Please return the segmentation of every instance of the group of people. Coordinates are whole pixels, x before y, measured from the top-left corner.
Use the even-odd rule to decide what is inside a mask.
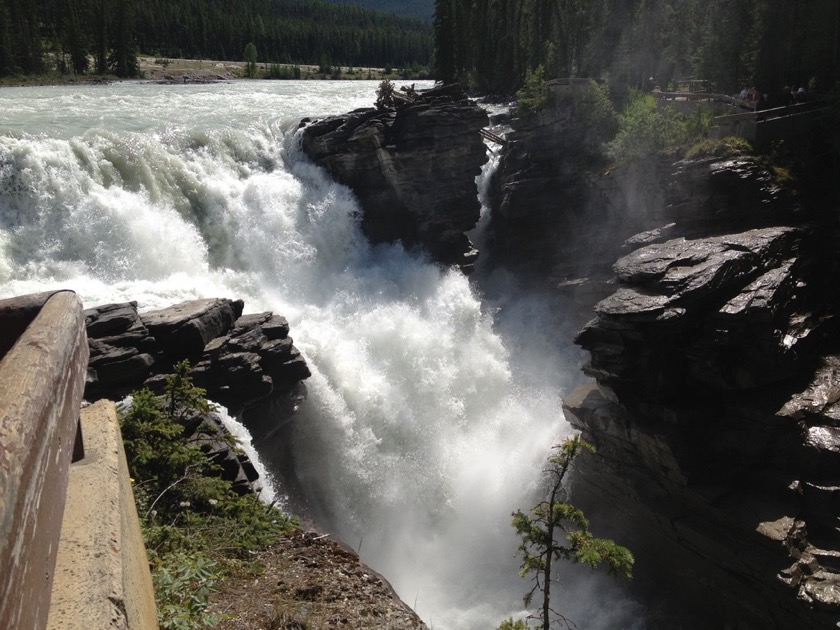
[[[808,91],[802,84],[798,88],[794,86],[785,86],[783,93],[783,98],[786,100],[785,105],[792,105],[804,102],[807,100]]]
[[[744,101],[754,109],[759,110],[766,108],[767,100],[766,95],[754,86],[747,88],[746,86],[740,91],[739,98]]]
[[[766,94],[760,91],[754,86],[749,88],[745,86],[741,91],[737,97],[757,111],[771,107],[778,107],[794,105],[805,102],[808,98],[809,93],[813,93],[816,88],[816,78],[812,77],[806,84],[801,84],[798,86],[785,86],[779,95],[770,97]]]

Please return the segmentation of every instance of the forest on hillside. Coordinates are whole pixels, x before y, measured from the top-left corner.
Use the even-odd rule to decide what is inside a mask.
[[[137,51],[163,58],[173,57],[242,60],[246,46],[253,42],[260,62],[409,68],[430,65],[432,53],[432,25],[426,21],[366,10],[357,6],[308,0],[0,0],[0,76],[43,73],[55,70],[66,74],[112,73],[122,77],[137,76]]]
[[[527,72],[543,65],[546,77],[575,77],[609,78],[612,82],[642,88],[652,82],[664,89],[682,79],[706,80],[714,90],[733,93],[748,84],[770,94],[788,85],[805,85],[814,77],[821,90],[833,88],[838,79],[838,32],[840,28],[840,2],[832,0],[596,0],[435,0],[435,78],[462,82],[481,92],[511,93],[521,86]]]
[[[424,20],[431,21],[434,10],[434,0],[325,0],[329,2],[343,4],[349,4],[376,11],[383,11],[407,17],[416,17]]]

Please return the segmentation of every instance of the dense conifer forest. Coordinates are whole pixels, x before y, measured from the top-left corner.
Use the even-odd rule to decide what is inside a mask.
[[[367,10],[357,6],[306,0],[0,0],[0,76],[43,73],[56,70],[66,74],[111,73],[121,77],[137,76],[137,51],[164,58],[173,57],[242,60],[246,45],[254,43],[260,63],[287,63],[404,68],[430,65],[432,49],[432,27],[429,21]]]
[[[434,11],[434,0],[325,0],[329,2],[341,4],[349,4],[376,11],[382,11],[408,17],[415,17],[431,21]]]
[[[518,0],[435,0],[435,77],[446,81],[459,80],[480,91],[510,93],[521,86],[527,72],[543,65],[547,78],[576,76],[610,79],[615,82],[643,89],[651,82],[665,89],[683,79],[706,80],[712,89],[735,93],[747,84],[772,95],[787,85],[806,85],[814,76],[819,89],[833,88],[838,78],[838,31],[840,27],[840,3],[836,0]]]

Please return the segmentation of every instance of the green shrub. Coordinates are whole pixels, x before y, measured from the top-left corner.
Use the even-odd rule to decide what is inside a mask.
[[[516,93],[517,99],[516,115],[521,116],[527,116],[537,112],[544,108],[548,101],[548,91],[545,79],[545,74],[544,67],[541,65],[533,70],[528,69],[522,88]]]
[[[210,595],[218,590],[217,583],[222,574],[221,569],[217,563],[199,554],[176,553],[172,555],[165,566],[156,571],[154,581],[160,626],[163,630],[193,630],[218,625],[220,617],[207,611]]]
[[[296,66],[282,65],[274,63],[269,65],[268,71],[264,76],[264,78],[274,80],[285,80],[300,79],[300,67]]]
[[[593,155],[601,155],[605,143],[615,136],[618,126],[617,115],[610,100],[607,85],[600,85],[592,79],[586,86],[576,86],[568,92],[566,98],[573,109],[575,120],[575,126],[582,134],[584,148]]]
[[[156,590],[161,628],[188,630],[216,623],[206,612],[206,601],[216,581],[251,552],[267,547],[282,534],[297,528],[296,520],[264,504],[253,494],[237,495],[230,483],[219,476],[220,468],[211,462],[200,448],[202,435],[211,435],[214,440],[224,439],[234,448],[236,439],[204,423],[203,416],[214,409],[203,390],[193,385],[188,361],[176,364],[174,374],[167,377],[163,396],[158,396],[147,389],[134,393],[131,405],[120,406],[120,421],[125,450]]]
[[[752,147],[748,140],[738,136],[730,136],[719,139],[708,138],[693,145],[685,154],[685,159],[692,159],[706,157],[732,157],[753,153]]]
[[[498,626],[497,630],[528,630],[528,627],[525,621],[521,620],[514,620],[511,618],[505,620]]]
[[[658,109],[655,98],[649,93],[634,91],[630,93],[628,102],[618,117],[618,133],[606,146],[606,152],[609,158],[617,162],[642,159],[650,156],[666,148],[683,145],[706,134],[711,124],[712,115],[710,110],[699,107],[692,113],[684,114],[671,107]]]

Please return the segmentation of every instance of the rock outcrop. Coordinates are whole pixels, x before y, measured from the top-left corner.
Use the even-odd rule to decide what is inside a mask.
[[[687,618],[713,625],[726,623],[746,627],[834,627],[840,618],[839,506],[833,498],[840,484],[837,432],[833,404],[835,354],[840,343],[840,296],[833,280],[840,271],[834,254],[840,233],[835,224],[804,213],[794,199],[774,184],[772,175],[747,159],[679,163],[663,199],[684,198],[683,204],[670,206],[678,220],[630,240],[630,247],[644,244],[612,265],[619,287],[595,306],[596,317],[575,340],[592,356],[584,371],[598,383],[582,386],[566,399],[567,419],[597,445],[599,462],[583,477],[623,515],[637,552],[641,577],[656,584],[659,596],[678,605]]]
[[[302,149],[314,162],[322,166],[338,181],[350,187],[358,197],[363,211],[362,226],[371,243],[402,241],[406,247],[422,246],[437,262],[470,270],[477,255],[465,233],[475,227],[480,211],[475,180],[488,156],[479,132],[489,122],[485,111],[468,99],[460,86],[442,86],[423,92],[392,107],[359,109],[344,115],[303,123]]]
[[[91,357],[89,367],[93,373],[85,392],[86,399],[93,400],[103,397],[118,398],[140,387],[161,388],[165,376],[178,361],[187,359],[191,362],[193,382],[207,390],[209,398],[227,407],[232,415],[239,415],[247,408],[271,396],[284,396],[295,391],[310,374],[305,362],[293,344],[286,319],[268,312],[242,316],[243,302],[226,299],[198,299],[160,310],[138,313],[136,302],[103,305],[85,310]]]
[[[565,397],[566,418],[598,448],[594,458],[580,458],[573,497],[609,536],[632,549],[636,557],[634,588],[650,606],[647,628],[834,628],[840,619],[840,465],[840,342],[837,244],[840,230],[834,215],[784,183],[763,160],[735,151],[680,160],[675,155],[660,155],[645,162],[608,168],[588,150],[575,109],[567,104],[514,124],[494,182],[490,236],[486,249],[494,264],[505,265],[531,281],[553,288],[572,309],[582,329],[575,341],[591,354],[583,373],[593,378]]]
[[[275,430],[286,421],[306,396],[303,381],[311,375],[305,361],[293,344],[287,319],[269,312],[243,315],[243,301],[226,299],[198,299],[155,311],[138,313],[136,302],[103,305],[85,310],[90,351],[89,376],[84,398],[91,401],[103,398],[118,400],[132,391],[146,387],[158,392],[163,389],[166,377],[178,361],[190,360],[193,382],[207,391],[208,398],[226,407],[231,415],[242,417],[254,435],[253,423],[262,433]],[[194,435],[210,459],[221,466],[224,478],[234,482],[234,489],[242,493],[251,489],[258,475],[248,457],[231,450],[222,435],[225,430],[219,419],[212,414],[195,419],[185,430]],[[262,413],[271,408],[272,414]]]

